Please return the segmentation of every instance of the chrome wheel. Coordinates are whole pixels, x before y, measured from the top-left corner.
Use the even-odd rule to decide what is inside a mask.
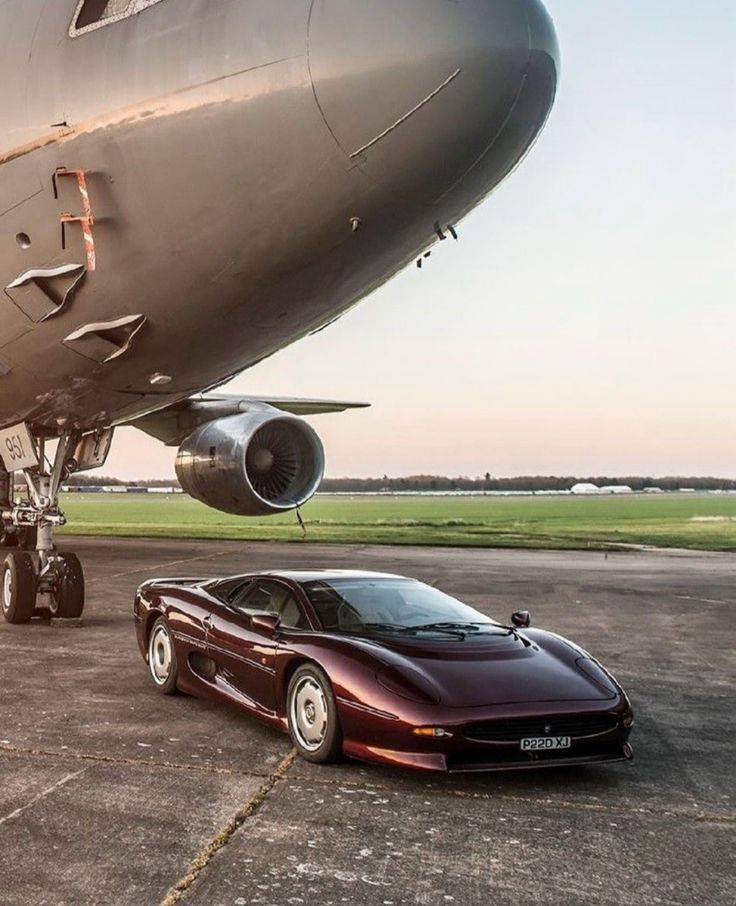
[[[299,743],[306,750],[312,752],[317,751],[324,742],[328,729],[328,708],[325,693],[317,679],[312,676],[305,676],[298,683],[293,692],[291,699],[291,725]]]
[[[12,603],[13,585],[12,573],[10,569],[6,568],[5,571],[3,583],[2,606],[4,612],[7,612],[10,608]]]
[[[166,683],[170,676],[173,662],[172,639],[166,626],[159,624],[154,628],[149,643],[149,665],[152,676],[157,685],[162,686]]]

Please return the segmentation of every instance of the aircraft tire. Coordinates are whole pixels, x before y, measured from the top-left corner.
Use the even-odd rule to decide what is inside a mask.
[[[77,555],[67,552],[59,554],[60,568],[56,589],[50,596],[50,610],[52,618],[75,619],[81,617],[85,602],[85,583],[82,565]]]
[[[0,573],[0,599],[4,619],[8,622],[14,624],[25,624],[30,622],[35,610],[36,600],[37,582],[33,559],[29,553],[13,551],[5,556]]]

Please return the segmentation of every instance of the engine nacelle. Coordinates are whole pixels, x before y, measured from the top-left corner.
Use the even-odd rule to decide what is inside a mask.
[[[317,434],[307,423],[296,417],[273,410],[268,410],[220,418],[199,427],[182,443],[177,456],[176,472],[183,489],[193,497],[211,507],[226,513],[245,516],[272,515],[292,510],[304,504],[314,495],[324,475],[325,462],[323,446]]]

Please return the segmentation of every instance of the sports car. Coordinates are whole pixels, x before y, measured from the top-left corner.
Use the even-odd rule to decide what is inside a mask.
[[[299,754],[310,762],[325,763],[347,756],[366,761],[439,772],[483,771],[624,761],[633,757],[629,737],[634,718],[628,697],[610,673],[584,649],[554,633],[530,628],[529,612],[517,612],[506,626],[439,590],[410,578],[364,571],[276,571],[221,579],[167,579],[145,582],[136,593],[134,611],[138,642],[155,686],[164,694],[184,693],[223,700],[290,735]]]

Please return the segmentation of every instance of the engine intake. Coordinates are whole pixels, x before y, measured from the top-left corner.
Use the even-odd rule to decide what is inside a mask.
[[[183,489],[193,497],[211,507],[226,513],[245,516],[272,515],[292,510],[306,503],[315,493],[324,475],[325,462],[323,446],[316,432],[305,422],[293,416],[271,410],[224,417],[202,425],[183,441],[177,455],[176,472]]]

